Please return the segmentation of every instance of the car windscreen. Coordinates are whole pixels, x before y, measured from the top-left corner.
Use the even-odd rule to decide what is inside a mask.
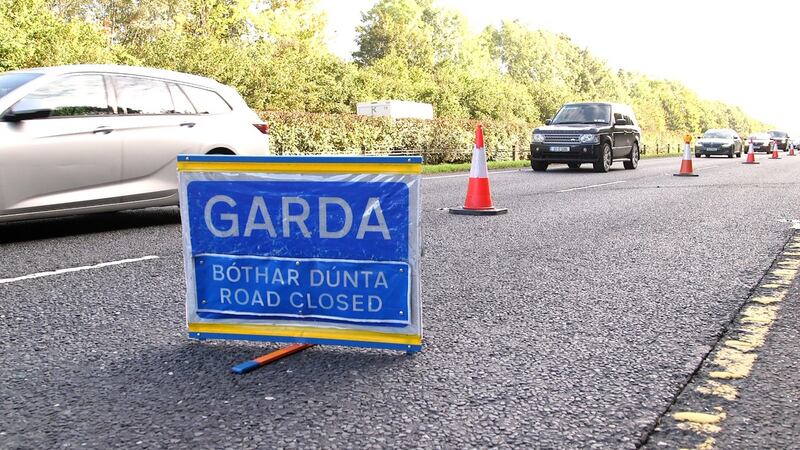
[[[771,137],[767,134],[765,133],[758,133],[750,136],[750,139],[757,140],[769,140],[770,138]]]
[[[770,131],[769,134],[772,138],[785,138],[787,137],[787,133],[780,131]]]
[[[1,98],[31,80],[40,76],[42,74],[34,73],[8,73],[4,74],[0,74],[0,98]]]
[[[554,118],[551,124],[606,124],[610,123],[611,109],[610,105],[568,105],[561,108]]]
[[[702,138],[724,139],[732,139],[732,135],[728,132],[722,131],[708,131],[703,134]]]

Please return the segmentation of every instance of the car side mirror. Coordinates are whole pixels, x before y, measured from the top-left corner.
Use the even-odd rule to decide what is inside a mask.
[[[3,115],[0,119],[5,122],[18,122],[27,120],[40,119],[49,117],[52,111],[48,109],[33,109],[35,110],[14,111],[10,110]]]
[[[546,119],[545,121],[545,125],[550,125],[552,123],[552,119]]]
[[[614,123],[616,124],[614,125],[620,125],[622,126],[627,125],[627,121],[623,118],[617,118]]]

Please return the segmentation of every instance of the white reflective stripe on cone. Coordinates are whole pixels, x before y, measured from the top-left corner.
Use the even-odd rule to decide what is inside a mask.
[[[475,148],[472,160],[470,173],[469,178],[488,178],[488,169],[486,159],[487,161],[486,155],[485,148]]]
[[[691,148],[690,144],[686,143],[684,149],[684,155],[683,159],[686,160],[690,160],[691,158]]]

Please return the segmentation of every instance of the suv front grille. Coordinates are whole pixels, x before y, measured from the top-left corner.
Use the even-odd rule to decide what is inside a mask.
[[[551,144],[580,144],[579,139],[580,135],[576,134],[544,134],[544,143]]]

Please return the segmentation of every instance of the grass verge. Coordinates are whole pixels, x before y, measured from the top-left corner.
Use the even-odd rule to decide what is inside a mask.
[[[423,174],[435,174],[468,171],[470,170],[470,163],[460,163],[456,164],[445,164],[423,165]],[[488,161],[488,168],[492,170],[514,168],[525,168],[530,166],[530,162],[526,160],[518,161]],[[645,155],[641,155],[642,159],[660,158],[681,156],[683,153],[649,153]]]
[[[461,163],[457,164],[447,164],[425,165],[423,167],[423,174],[432,174],[453,172],[468,171],[470,170],[470,163]],[[523,160],[521,161],[488,161],[488,168],[491,170],[500,169],[529,167],[529,161]]]

